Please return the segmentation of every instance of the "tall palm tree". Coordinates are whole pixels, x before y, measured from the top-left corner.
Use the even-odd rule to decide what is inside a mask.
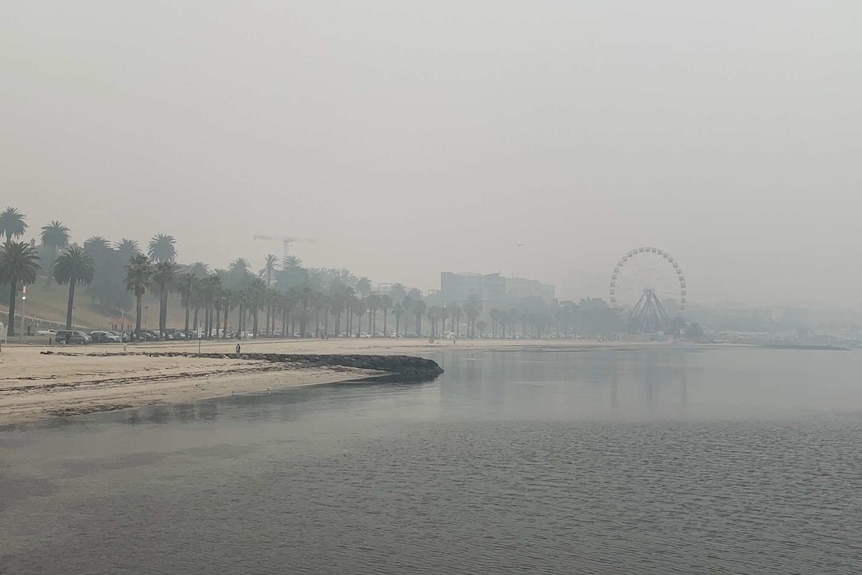
[[[164,340],[166,332],[166,320],[167,314],[168,296],[174,285],[174,281],[178,267],[171,261],[158,261],[153,267],[153,273],[151,277],[151,287],[159,295],[159,325],[160,337]]]
[[[209,269],[207,264],[200,262],[194,262],[188,266],[187,272],[191,275],[196,278],[201,278],[205,277],[209,273]]]
[[[49,271],[47,275],[49,279],[49,286],[51,275],[50,270],[52,270],[58,254],[63,250],[68,247],[70,240],[70,229],[60,222],[55,220],[46,225],[41,228],[41,241],[46,259],[45,264]]]
[[[119,255],[121,261],[124,265],[134,256],[140,253],[138,242],[134,240],[124,238],[115,244],[115,248]]]
[[[177,254],[175,237],[171,235],[162,234],[158,234],[152,237],[148,246],[148,256],[155,262],[171,262],[175,261]]]
[[[17,290],[19,283],[25,285],[34,283],[40,270],[39,257],[35,249],[25,242],[14,242],[8,239],[0,251],[0,283],[5,283],[9,285],[10,290],[9,307],[7,323],[7,336],[14,336],[14,321],[17,296]]]
[[[53,269],[53,275],[59,285],[69,284],[66,320],[66,329],[71,329],[73,308],[75,292],[75,286],[80,283],[86,285],[92,281],[95,274],[95,260],[81,247],[74,245],[69,248],[58,257]]]
[[[385,337],[388,337],[388,311],[392,308],[393,302],[392,297],[388,295],[384,295],[379,298],[379,305],[384,315],[384,320],[383,333]]]
[[[127,290],[133,292],[136,298],[136,323],[135,327],[136,339],[140,339],[140,335],[142,316],[142,305],[143,297],[149,285],[153,271],[153,267],[148,257],[143,254],[139,254],[131,258],[125,269],[126,269],[125,283]]]
[[[259,273],[260,277],[265,278],[266,285],[267,287],[271,286],[273,276],[279,267],[278,258],[272,254],[267,254],[265,257],[265,264]]]
[[[244,258],[237,258],[231,262],[228,269],[228,273],[232,274],[245,275],[249,274],[250,265],[249,261]]]
[[[301,268],[303,263],[302,259],[296,256],[289,256],[284,258],[282,262],[282,267],[285,269],[296,269]]]
[[[177,274],[175,280],[175,288],[181,299],[181,304],[185,309],[185,314],[184,333],[188,333],[189,329],[190,312],[194,283],[196,278],[190,273],[186,272]]]
[[[482,305],[481,298],[475,294],[471,294],[468,298],[463,307],[463,310],[468,319],[468,337],[475,337],[475,333],[476,321],[482,311]]]
[[[424,301],[418,300],[413,303],[412,310],[415,316],[415,322],[416,334],[421,337],[422,335],[422,316],[426,313],[427,305]]]
[[[396,337],[401,335],[400,327],[401,319],[405,312],[405,306],[403,300],[393,306],[393,312],[395,316],[396,323],[395,332]]]
[[[84,248],[94,259],[98,253],[110,250],[111,248],[110,242],[105,238],[101,236],[90,236],[84,243]]]
[[[11,207],[7,207],[0,215],[0,235],[5,235],[7,241],[13,238],[17,238],[23,235],[28,227],[25,216],[15,208]]]
[[[363,297],[368,297],[371,293],[372,289],[371,284],[371,280],[367,277],[364,276],[358,280],[356,286],[356,291]]]

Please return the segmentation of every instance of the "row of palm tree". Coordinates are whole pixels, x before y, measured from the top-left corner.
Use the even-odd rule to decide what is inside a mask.
[[[42,267],[43,275],[69,287],[66,325],[71,327],[76,286],[87,285],[89,294],[111,308],[125,308],[135,298],[135,331],[140,335],[144,295],[149,291],[159,300],[159,332],[164,338],[171,294],[178,294],[185,311],[184,331],[202,330],[206,337],[226,337],[231,326],[241,332],[249,331],[256,337],[295,333],[308,334],[308,323],[313,322],[313,334],[333,332],[360,335],[364,330],[374,336],[380,314],[383,334],[409,334],[408,320],[412,320],[414,333],[421,336],[423,318],[429,321],[431,336],[482,337],[490,325],[493,336],[514,337],[518,326],[522,335],[546,335],[554,324],[558,335],[571,332],[578,306],[571,302],[551,308],[524,304],[518,308],[484,310],[476,295],[461,302],[425,301],[421,293],[396,283],[387,294],[375,293],[369,278],[353,276],[348,270],[306,269],[295,255],[281,261],[270,253],[258,273],[253,273],[249,261],[239,257],[225,270],[213,270],[199,262],[184,266],[176,263],[177,253],[175,237],[158,233],[149,241],[145,254],[134,240],[124,239],[115,244],[100,236],[91,236],[80,247],[71,243],[70,228],[55,220],[41,228],[41,252],[17,240],[28,230],[25,216],[12,207],[0,213],[0,234],[7,239],[0,257],[0,283],[10,286],[10,318],[15,317],[15,295],[22,284],[34,283]],[[589,311],[596,325],[608,325],[607,315],[601,309]],[[462,319],[466,319],[466,331],[462,334]],[[390,330],[390,319],[394,320],[394,332]],[[228,319],[235,312],[235,325]]]
[[[35,283],[40,269],[40,257],[34,248],[25,242],[17,242],[7,239],[0,251],[0,282],[8,285],[10,290],[8,324],[8,335],[13,336],[15,332],[14,320],[18,286]],[[95,270],[95,264],[92,258],[77,246],[71,246],[54,261],[52,277],[61,285],[69,284],[69,290],[66,319],[66,328],[70,329],[72,325],[72,314],[76,285],[86,284],[92,281]]]

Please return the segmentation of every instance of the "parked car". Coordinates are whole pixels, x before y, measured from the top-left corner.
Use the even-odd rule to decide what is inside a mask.
[[[92,339],[89,335],[82,331],[76,330],[57,330],[55,335],[57,343],[81,344],[83,345],[92,343]]]
[[[93,343],[121,343],[121,337],[109,331],[93,331],[89,334]]]
[[[37,333],[38,336],[50,336],[52,337],[56,335],[56,330],[52,328],[53,329],[46,329],[38,330]]]

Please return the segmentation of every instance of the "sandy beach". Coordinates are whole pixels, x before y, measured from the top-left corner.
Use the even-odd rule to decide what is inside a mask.
[[[51,417],[114,410],[146,405],[180,403],[233,394],[263,392],[301,386],[353,381],[380,375],[380,372],[346,367],[308,367],[234,358],[236,341],[201,342],[201,352],[224,354],[221,358],[193,357],[198,351],[198,343],[159,343],[128,345],[125,354],[122,345],[59,346],[5,345],[0,353],[0,426],[27,422]],[[403,355],[425,357],[430,353],[446,348],[462,350],[511,350],[527,348],[563,348],[622,347],[620,343],[609,344],[580,341],[471,340],[429,342],[423,339],[335,339],[331,340],[267,340],[242,342],[242,352],[300,354]],[[187,352],[191,356],[153,357],[146,353]]]

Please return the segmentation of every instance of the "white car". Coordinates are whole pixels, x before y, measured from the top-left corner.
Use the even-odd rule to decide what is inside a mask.
[[[36,332],[38,336],[52,336],[56,335],[56,330],[54,329],[42,329],[44,330],[39,330]]]

